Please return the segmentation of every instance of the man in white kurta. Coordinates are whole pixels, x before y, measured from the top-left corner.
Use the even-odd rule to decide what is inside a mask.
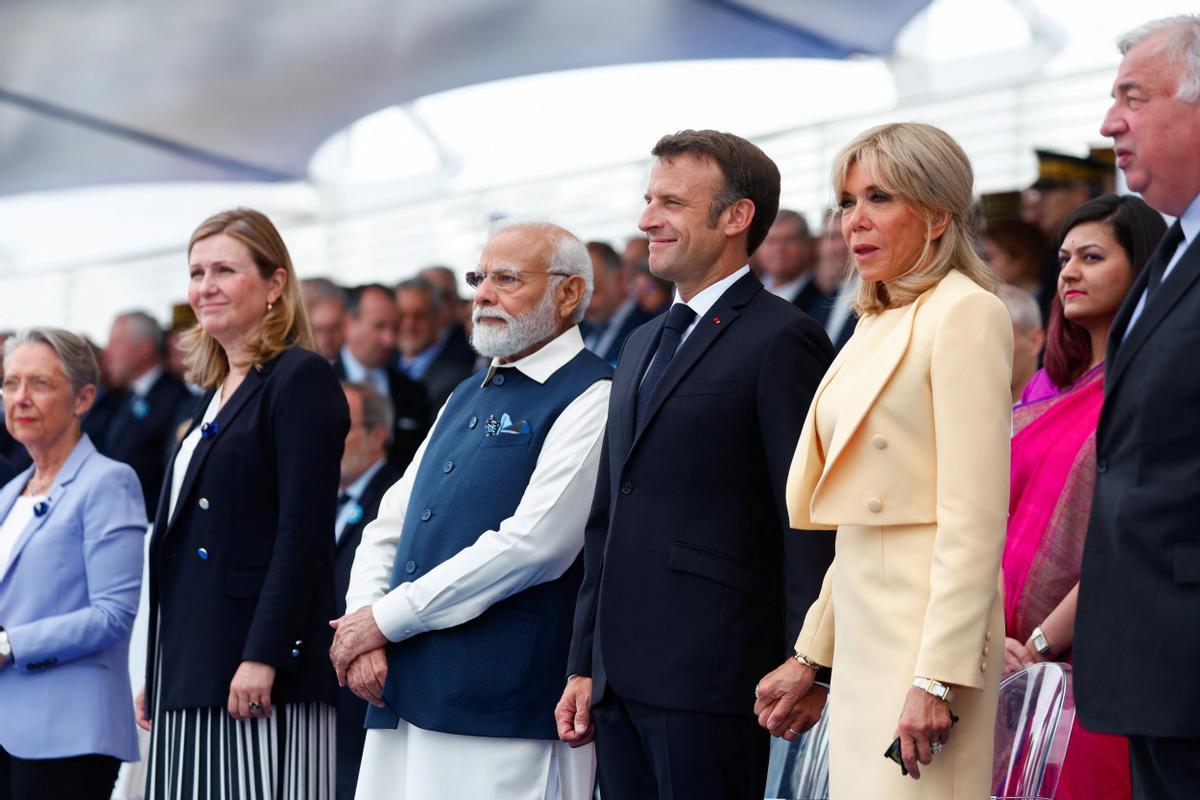
[[[464,660],[495,671],[501,686],[539,672],[564,676],[566,656],[536,637],[520,665],[484,644],[458,650],[434,640],[454,628],[487,638],[486,625],[507,606],[534,598],[556,605],[545,612],[570,626],[574,583],[554,587],[574,575],[596,478],[610,385],[606,366],[585,350],[576,323],[586,307],[591,285],[591,262],[581,242],[554,225],[524,223],[502,229],[487,241],[478,271],[467,278],[476,286],[474,347],[494,360],[488,370],[463,382],[447,402],[403,478],[384,495],[377,520],[365,529],[354,563],[346,606],[331,653],[340,678],[378,709],[394,711],[399,719],[396,729],[368,729],[356,797],[360,800],[447,800],[471,798],[591,800],[594,781],[593,746],[573,749],[555,739],[494,735],[505,723],[479,709],[483,736],[460,732],[474,729],[471,710],[422,707],[423,690],[455,699],[480,688],[450,686]],[[485,487],[507,487],[516,506],[492,528],[467,530],[486,511],[455,497],[449,479],[468,471],[482,503],[497,495]],[[421,538],[437,521],[466,545],[427,568],[428,552],[404,537]],[[421,666],[450,654],[445,670],[388,675],[388,666],[405,647],[418,649]],[[526,707],[514,726],[553,725],[553,699]],[[504,413],[486,414],[490,398],[502,398]],[[513,487],[525,474],[514,459],[530,458],[527,483]],[[481,465],[508,464],[511,468],[478,474]],[[524,450],[514,446],[524,435],[534,437]],[[433,650],[419,651],[426,636]]]

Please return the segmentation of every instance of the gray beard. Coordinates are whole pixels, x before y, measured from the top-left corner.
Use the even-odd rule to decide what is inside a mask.
[[[515,317],[497,307],[474,309],[472,316],[474,323],[471,335],[471,346],[483,357],[506,359],[554,336],[557,331],[556,306],[553,293],[548,287],[538,305],[526,313]],[[481,325],[480,320],[489,317],[503,320],[508,324],[501,326]]]

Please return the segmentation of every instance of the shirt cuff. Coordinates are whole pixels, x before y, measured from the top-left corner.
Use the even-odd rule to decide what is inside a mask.
[[[423,624],[404,589],[408,584],[401,584],[374,603],[371,607],[376,624],[387,639],[392,642],[400,642],[426,631],[427,627]]]

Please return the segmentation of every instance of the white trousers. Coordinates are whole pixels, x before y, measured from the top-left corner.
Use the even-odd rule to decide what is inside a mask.
[[[595,776],[595,752],[592,744],[575,749],[556,741],[465,736],[428,731],[402,721],[396,730],[370,729],[366,734],[355,800],[592,800]]]

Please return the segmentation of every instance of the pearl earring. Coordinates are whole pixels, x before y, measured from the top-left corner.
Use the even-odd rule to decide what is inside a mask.
[[[273,310],[273,303],[269,302],[268,301],[267,307],[267,311],[269,312]]]

